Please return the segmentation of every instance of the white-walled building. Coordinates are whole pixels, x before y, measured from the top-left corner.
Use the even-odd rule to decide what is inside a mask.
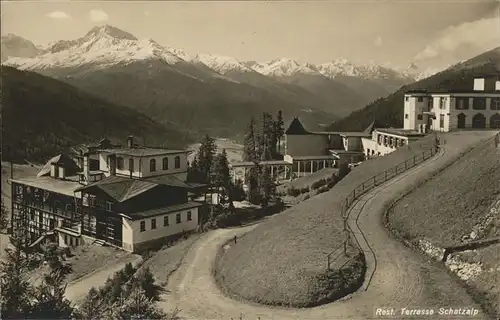
[[[106,139],[101,140],[98,144],[82,146],[75,149],[74,159],[64,155],[55,156],[42,168],[36,177],[27,177],[22,179],[12,180],[12,200],[13,216],[22,217],[28,221],[30,236],[34,244],[47,238],[53,241],[58,241],[61,246],[73,246],[97,240],[122,248],[128,251],[139,252],[174,238],[185,232],[195,230],[199,223],[199,209],[206,203],[190,200],[190,193],[205,186],[187,182],[187,151],[135,146],[130,136],[126,148],[114,146]]]
[[[468,91],[441,91],[429,92],[420,90],[410,91],[405,94],[404,109],[404,129],[409,130],[414,130],[425,133],[431,130],[441,132],[446,132],[459,129],[485,129],[490,128],[495,129],[500,128],[500,86],[499,75],[482,78],[476,78],[474,81],[474,87]]]

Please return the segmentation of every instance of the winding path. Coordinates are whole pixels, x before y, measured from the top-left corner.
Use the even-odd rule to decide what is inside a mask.
[[[461,135],[447,137],[447,143],[435,156],[418,166],[373,189],[358,200],[351,208],[349,223],[361,247],[365,251],[367,262],[366,278],[362,288],[356,293],[346,299],[318,307],[305,309],[292,309],[276,308],[235,300],[222,294],[215,282],[212,273],[217,251],[229,239],[235,235],[240,235],[254,229],[256,225],[241,228],[216,230],[209,233],[196,242],[184,258],[180,267],[171,277],[167,286],[169,292],[160,305],[166,312],[178,308],[185,319],[215,319],[220,320],[238,318],[243,314],[243,319],[299,319],[303,320],[338,319],[367,319],[375,317],[375,308],[395,307],[396,317],[401,319],[400,308],[474,307],[480,309],[457,283],[440,266],[432,265],[421,255],[413,252],[403,244],[391,237],[383,225],[382,215],[385,202],[397,197],[399,193],[423,179],[431,172],[444,167],[470,145],[489,136],[485,133],[466,139]],[[433,300],[436,295],[449,296],[449,305],[437,305],[442,299]],[[486,318],[482,316],[473,319]]]

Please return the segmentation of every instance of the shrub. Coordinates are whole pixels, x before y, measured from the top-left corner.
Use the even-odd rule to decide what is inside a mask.
[[[301,190],[293,187],[287,189],[287,195],[291,196],[296,197],[301,194]]]
[[[305,187],[301,189],[300,190],[301,195],[302,193],[306,193],[310,191],[310,189],[308,185],[307,187]]]
[[[308,193],[304,198],[303,200],[306,200],[310,198],[310,196]]]
[[[315,182],[311,185],[311,188],[314,190],[319,188],[327,184],[327,179],[323,179],[325,178],[321,179]]]

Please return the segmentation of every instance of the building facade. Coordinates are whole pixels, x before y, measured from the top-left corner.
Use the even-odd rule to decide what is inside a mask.
[[[12,180],[12,227],[16,229],[18,222],[28,226],[30,240],[35,244],[45,241],[56,241],[62,246],[74,246],[83,243],[96,241],[109,244],[133,252],[140,252],[178,235],[196,229],[199,222],[199,209],[206,203],[190,200],[190,194],[204,188],[203,185],[186,182],[187,170],[187,151],[156,148],[140,147],[133,144],[132,136],[128,138],[127,147],[113,146],[104,138],[99,144],[76,148],[74,158],[63,154],[50,159],[35,177]]]
[[[474,79],[474,87],[469,91],[440,91],[433,92],[421,91],[413,91],[405,93],[404,112],[404,129],[410,130],[414,130],[425,133],[429,130],[445,132],[461,129],[496,129],[500,128],[500,83],[498,76]]]

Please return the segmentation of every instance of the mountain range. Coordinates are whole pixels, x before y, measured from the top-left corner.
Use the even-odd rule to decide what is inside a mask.
[[[281,109],[287,121],[298,115],[310,128],[324,127],[377,99],[388,95],[404,85],[414,82],[415,78],[402,72],[376,65],[356,65],[344,59],[337,60],[317,65],[281,58],[263,63],[252,61],[240,61],[234,58],[208,54],[189,54],[183,50],[161,45],[151,39],[137,39],[134,35],[112,26],[106,25],[92,28],[86,35],[74,40],[60,40],[45,46],[38,46],[27,40],[11,34],[2,39],[2,63],[22,70],[29,70],[64,81],[109,101],[138,110],[164,125],[181,127],[193,135],[207,134],[240,139],[250,116],[259,117],[263,111],[274,113]]]
[[[77,88],[60,81],[30,71],[21,71],[5,65],[2,69],[2,85],[1,89],[2,103],[1,107],[2,137],[2,160],[21,162],[25,160],[43,163],[49,158],[77,144],[97,141],[104,137],[110,138],[113,142],[124,143],[128,135],[134,135],[140,144],[154,145],[177,148],[184,147],[189,143],[194,141],[182,129],[163,126],[137,111],[105,101]]]
[[[355,111],[348,116],[330,125],[326,130],[341,131],[357,131],[362,130],[374,120],[376,127],[402,127],[403,123],[403,107],[404,95],[406,91],[420,89],[432,91],[433,90],[466,90],[470,91],[473,87],[473,81],[475,77],[490,76],[495,76],[500,78],[500,46],[494,49],[467,60],[463,61],[452,66],[427,78],[418,81],[409,85],[404,86],[389,96],[379,99],[362,109]]]

